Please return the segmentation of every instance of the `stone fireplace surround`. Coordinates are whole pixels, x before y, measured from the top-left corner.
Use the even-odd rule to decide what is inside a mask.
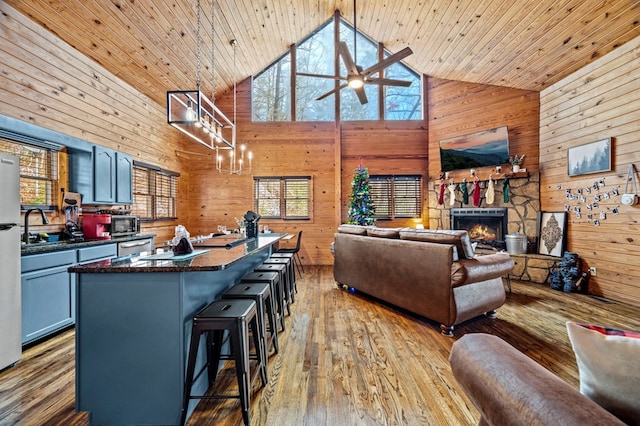
[[[540,190],[539,173],[519,173],[516,177],[509,178],[509,202],[503,202],[502,178],[495,180],[495,199],[493,204],[488,205],[484,196],[488,181],[482,181],[480,208],[507,208],[507,234],[514,233],[521,233],[527,235],[529,254],[521,255],[511,255],[517,263],[511,275],[514,279],[543,283],[547,281],[550,269],[554,266],[558,258],[533,254],[537,252],[537,217],[540,210]],[[450,216],[450,208],[474,208],[471,195],[469,193],[469,204],[462,204],[462,191],[456,190],[456,201],[452,207],[449,203],[449,195],[447,190],[443,206],[437,203],[441,181],[435,180],[429,183],[429,229],[451,229]]]
[[[502,207],[507,208],[508,216],[507,233],[523,233],[531,243],[535,243],[537,236],[537,216],[540,209],[540,192],[539,173],[520,173],[517,177],[509,178],[509,202],[503,202],[502,178],[495,180],[495,199],[493,204],[488,205],[484,194],[486,190],[487,181],[481,181],[481,200],[479,208],[497,208]],[[445,196],[444,205],[438,205],[437,201],[439,192],[440,180],[433,180],[429,186],[429,229],[450,229],[450,208],[472,208],[472,191],[469,195],[469,204],[462,204],[462,191],[456,190],[456,201],[453,206],[449,205],[448,191]]]

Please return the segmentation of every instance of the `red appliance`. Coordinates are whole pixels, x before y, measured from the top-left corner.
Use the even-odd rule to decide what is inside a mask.
[[[111,235],[109,231],[109,226],[111,223],[111,214],[82,214],[83,224],[84,239],[90,239],[107,240],[111,239]]]

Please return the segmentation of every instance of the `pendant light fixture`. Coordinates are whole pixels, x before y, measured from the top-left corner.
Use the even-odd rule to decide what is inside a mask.
[[[205,146],[214,150],[225,149],[234,152],[236,148],[235,101],[234,102],[234,120],[232,121],[221,111],[215,106],[213,80],[214,82],[214,24],[214,2],[212,2],[211,30],[212,34],[212,95],[211,100],[201,92],[201,47],[202,43],[201,32],[201,9],[200,0],[198,0],[196,18],[196,52],[197,57],[196,72],[196,90],[167,91],[167,120],[169,124]],[[234,84],[234,97],[235,95],[235,82]]]

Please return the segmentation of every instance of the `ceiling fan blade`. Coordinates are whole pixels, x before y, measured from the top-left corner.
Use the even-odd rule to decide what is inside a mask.
[[[296,72],[296,75],[301,76],[313,77],[322,78],[327,78],[337,80],[346,80],[346,77],[330,75],[320,74],[315,74],[299,72]]]
[[[398,61],[399,61],[412,54],[412,50],[408,47],[406,47],[398,52],[388,57],[366,69],[361,73],[366,76],[374,74]]]
[[[349,75],[359,75],[360,73],[349,51],[347,44],[344,42],[338,42],[337,44],[338,52],[342,59]]]
[[[365,92],[364,85],[363,87],[356,89],[354,89],[358,97],[361,104],[363,104],[363,105],[368,103],[368,100]]]
[[[319,101],[333,94],[338,92],[342,89],[346,87],[347,87],[347,83],[346,83],[341,84],[341,85],[322,95],[315,99]]]
[[[383,85],[394,86],[407,87],[411,86],[412,82],[403,80],[390,79],[386,78],[368,78],[366,82],[369,84]]]

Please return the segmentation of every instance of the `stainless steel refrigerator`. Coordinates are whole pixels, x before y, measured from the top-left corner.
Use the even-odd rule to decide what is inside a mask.
[[[0,369],[10,366],[19,360],[21,356],[21,288],[20,277],[21,263],[20,252],[21,248],[20,233],[19,159],[15,156],[0,153]]]

